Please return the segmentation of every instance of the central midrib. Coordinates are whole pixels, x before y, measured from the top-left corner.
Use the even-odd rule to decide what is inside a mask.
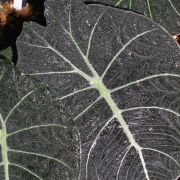
[[[121,110],[119,108],[112,98],[110,92],[106,87],[101,80],[95,80],[92,84],[99,92],[101,96],[105,99],[112,111],[114,115],[117,119],[121,125],[123,129],[125,134],[126,134],[128,138],[130,143],[138,150],[141,150],[141,148],[137,142],[135,140],[126,123],[123,118]]]
[[[129,129],[128,126],[125,121],[122,115],[122,111],[119,108],[115,102],[112,98],[111,95],[110,90],[108,90],[106,86],[104,84],[100,78],[98,79],[94,79],[90,82],[92,86],[94,86],[99,92],[102,98],[104,98],[107,103],[111,109],[114,115],[114,117],[116,117],[121,126],[121,127],[126,135],[131,145],[132,146],[136,149],[139,155],[140,160],[141,160],[145,175],[147,180],[150,180],[149,177],[146,166],[142,153],[142,149],[143,149],[136,141]]]

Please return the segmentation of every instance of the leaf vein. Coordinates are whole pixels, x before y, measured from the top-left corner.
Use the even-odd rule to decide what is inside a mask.
[[[160,77],[168,77],[168,76],[172,77],[176,77],[180,78],[180,75],[176,74],[173,74],[166,73],[162,74],[159,74],[148,76],[144,78],[131,82],[121,86],[113,89],[112,91],[111,89],[111,93],[115,92],[124,88],[128,87],[132,85],[137,84],[144,81],[155,78]]]
[[[25,154],[38,156],[43,157],[48,159],[53,160],[57,162],[58,162],[63,165],[69,169],[71,169],[67,164],[60,160],[55,158],[51,157],[50,156],[37,153],[24,151],[12,149],[8,149],[9,152],[20,153]]]
[[[74,118],[75,121],[86,112],[98,102],[102,97],[100,95],[96,100],[87,107],[80,113]]]
[[[90,86],[85,88],[84,88],[73,92],[59,98],[56,99],[59,100],[63,100],[71,96],[73,96],[79,93],[92,89],[94,89],[94,87]]]
[[[133,42],[140,37],[141,37],[156,30],[157,29],[151,29],[153,30],[146,31],[139,34],[134,37],[127,42],[116,54],[112,59],[104,71],[101,77],[102,80],[112,65],[113,63],[122,52]]]
[[[24,100],[32,94],[35,90],[33,90],[31,91],[21,98],[21,99],[10,111],[4,121],[5,121],[5,124],[7,122],[9,118],[16,109],[20,106],[23,101],[24,103]]]
[[[157,152],[164,155],[168,157],[172,160],[180,167],[180,164],[172,157],[168,154],[163,152],[164,151],[160,151],[152,148],[142,148],[142,150],[149,150]]]
[[[105,124],[101,129],[95,138],[88,152],[86,163],[86,180],[88,177],[88,167],[90,156],[91,153],[96,144],[98,139],[100,136],[100,135],[103,131],[114,118],[114,116],[112,116]]]
[[[9,163],[9,165],[17,167],[24,170],[25,171],[34,176],[40,180],[44,180],[42,178],[30,170],[20,165],[13,163]]]
[[[21,132],[26,131],[33,129],[47,127],[57,127],[66,128],[66,127],[61,125],[55,124],[48,124],[46,125],[41,125],[33,126],[26,128],[18,130],[14,132],[12,132],[6,135],[8,136],[8,137]]]

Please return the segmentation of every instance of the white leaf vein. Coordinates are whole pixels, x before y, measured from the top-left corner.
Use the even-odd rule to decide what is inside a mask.
[[[153,30],[149,30],[141,33],[137,35],[128,41],[116,54],[112,59],[106,68],[101,77],[102,80],[106,74],[114,62],[121,53],[130,45],[131,45],[131,43],[138,39],[138,38],[143,36],[156,30],[157,29],[151,29]]]
[[[86,56],[88,58],[91,46],[93,36],[99,22],[102,17],[104,12],[102,12],[98,18],[95,24],[94,23],[94,27],[92,29],[89,39],[87,51]]]
[[[5,124],[7,122],[9,118],[16,109],[23,103],[25,99],[31,95],[35,90],[33,90],[31,91],[21,98],[21,99],[10,111],[5,119]]]
[[[164,155],[172,160],[180,167],[180,165],[178,161],[173,158],[173,157],[166,153],[162,151],[156,150],[158,149],[148,148],[142,148],[142,150],[148,150],[152,151],[157,152]]]
[[[156,106],[146,106],[142,107],[135,107],[127,109],[122,110],[122,113],[125,112],[136,110],[145,109],[154,109],[166,111],[172,113],[177,116],[180,117],[180,114],[170,109]]]
[[[82,92],[93,89],[95,88],[91,86],[84,88],[73,92],[59,98],[56,99],[59,100],[63,100],[67,98],[75,95]]]
[[[81,116],[84,114],[96,104],[102,97],[100,95],[98,98],[87,107],[80,113],[74,118],[75,121]]]
[[[66,129],[67,127],[57,124],[47,124],[45,125],[41,125],[33,126],[18,130],[14,132],[12,132],[8,134],[7,133],[7,137],[9,137],[16,134],[26,131],[34,129],[42,128],[47,127],[58,127]]]
[[[115,88],[112,90],[111,89],[111,93],[115,92],[122,89],[130,86],[133,85],[137,84],[144,81],[159,77],[176,77],[180,78],[180,75],[176,74],[165,73],[163,74],[157,74],[149,76],[146,77],[132,82],[126,84]]]
[[[52,160],[53,160],[61,164],[69,169],[71,169],[69,165],[68,165],[62,161],[56,158],[51,157],[47,155],[37,153],[24,151],[12,149],[8,149],[9,152],[20,153],[29,155],[33,155],[46,158]]]
[[[107,121],[103,127],[101,128],[94,140],[88,152],[86,163],[86,180],[88,177],[88,166],[91,153],[96,144],[98,139],[103,131],[114,118],[114,116],[113,116],[108,120]]]
[[[116,179],[116,180],[120,179],[118,177],[122,166],[125,159],[132,146],[130,146],[132,145],[128,146],[126,151],[121,161],[117,172]]]
[[[19,168],[22,169],[35,177],[40,180],[44,180],[42,178],[27,168],[15,163],[9,163],[10,166],[14,166]]]
[[[52,72],[42,72],[40,73],[41,72],[29,74],[31,76],[35,76],[48,75],[62,74],[68,74],[79,73],[77,71],[73,70],[71,71],[64,71],[62,72],[58,71],[54,72],[56,71]]]
[[[176,8],[175,7],[171,0],[168,0],[171,6],[178,16],[180,16],[180,14]]]

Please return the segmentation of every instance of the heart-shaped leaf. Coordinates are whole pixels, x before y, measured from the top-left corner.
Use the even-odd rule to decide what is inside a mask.
[[[114,179],[126,180],[145,179],[150,180],[161,179],[166,180],[175,179],[180,173],[180,111],[179,107],[180,83],[180,55],[179,48],[168,32],[163,28],[144,16],[128,11],[97,5],[87,7],[78,0],[69,1],[65,0],[58,1],[49,1],[47,4],[47,18],[49,22],[49,26],[45,29],[38,26],[26,27],[19,41],[20,56],[19,67],[25,72],[48,84],[57,100],[62,102],[73,118],[78,127],[79,135],[81,165],[80,174],[80,179],[84,179],[93,180],[97,179],[104,180]]]
[[[170,33],[175,34],[180,33],[180,5],[179,0],[83,0],[84,2],[89,3],[99,3],[116,7],[128,9],[139,13],[143,14],[148,17],[160,24],[170,32]]]
[[[11,179],[16,180],[20,179],[29,180],[33,180],[37,179],[41,180],[72,179],[78,174],[76,156],[76,145],[75,133],[70,119],[64,112],[61,104],[53,100],[46,88],[40,88],[42,85],[35,81],[30,79],[23,74],[18,72],[10,67],[1,64],[0,73],[0,141],[1,146],[0,151],[1,156],[0,161],[0,180],[7,180]]]

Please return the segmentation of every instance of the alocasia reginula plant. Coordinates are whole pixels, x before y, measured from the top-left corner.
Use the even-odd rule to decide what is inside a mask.
[[[1,177],[6,180],[13,179],[31,179],[64,180],[68,179],[97,180],[176,180],[180,173],[180,52],[179,47],[166,27],[153,21],[149,18],[133,11],[120,9],[112,6],[94,4],[86,6],[81,0],[48,0],[46,4],[46,15],[48,22],[48,27],[44,28],[34,24],[25,26],[18,43],[19,55],[19,61],[18,68],[24,73],[19,73],[13,70],[2,69],[0,85],[1,97],[0,115],[2,128],[1,143],[2,160],[1,167]]]

